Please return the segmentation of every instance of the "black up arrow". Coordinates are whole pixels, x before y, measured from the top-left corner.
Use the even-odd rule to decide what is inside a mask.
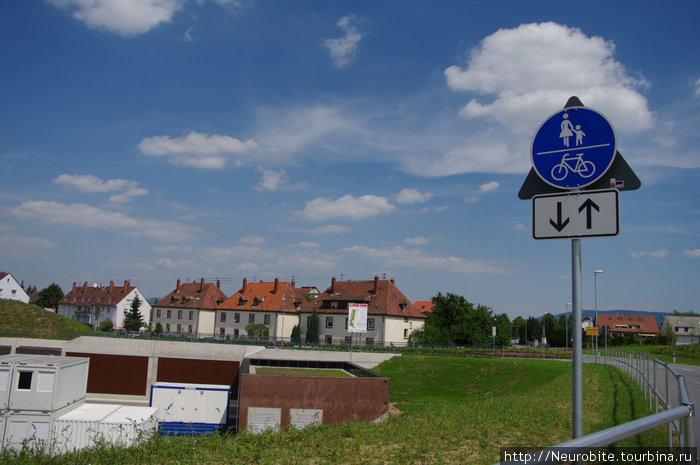
[[[585,208],[586,212],[586,228],[591,230],[592,226],[592,208],[599,212],[599,206],[595,203],[589,198],[578,208],[580,214]]]
[[[551,218],[549,222],[558,232],[561,232],[568,224],[570,220],[568,218],[562,222],[562,203],[557,201],[557,219],[556,223]]]

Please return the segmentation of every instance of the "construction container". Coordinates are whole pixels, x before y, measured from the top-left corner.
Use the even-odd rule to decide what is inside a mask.
[[[162,382],[157,382],[151,386],[150,406],[158,408],[158,429],[161,434],[174,435],[197,435],[226,430],[231,387],[226,385],[194,384]]]
[[[27,360],[14,360],[10,386],[8,408],[17,411],[31,410],[36,411],[56,411],[72,404],[83,403],[86,397],[86,392],[89,358],[26,355]]]
[[[51,440],[53,425],[56,418],[64,414],[77,407],[79,405],[75,403],[55,411],[43,411],[26,410],[22,411],[6,410],[3,440],[3,449],[19,451],[23,448],[30,450],[41,450],[49,453],[52,447]]]
[[[9,397],[11,389],[11,383],[15,365],[19,361],[25,362],[31,358],[36,357],[35,355],[15,354],[6,355],[0,356],[0,411],[9,408]]]
[[[124,406],[116,404],[97,404],[87,403],[57,418],[53,425],[53,452],[60,454],[77,451],[102,444],[113,446],[128,447],[148,438],[155,433],[157,426],[157,420],[155,416],[157,409],[152,407],[142,407]]]

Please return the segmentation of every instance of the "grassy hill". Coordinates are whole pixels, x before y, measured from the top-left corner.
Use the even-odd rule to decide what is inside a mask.
[[[0,335],[9,336],[17,336],[38,337],[61,334],[65,335],[90,334],[98,333],[88,326],[70,319],[44,310],[36,306],[12,300],[0,299]]]

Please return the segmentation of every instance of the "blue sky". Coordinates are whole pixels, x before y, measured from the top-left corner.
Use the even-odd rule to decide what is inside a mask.
[[[641,190],[620,193],[621,231],[618,237],[582,239],[583,308],[594,308],[593,269],[605,270],[597,279],[599,309],[633,309],[643,311],[700,311],[700,34],[697,29],[700,5],[697,1],[594,1],[584,2],[506,1],[378,2],[175,0],[36,0],[0,2],[0,269],[41,288],[56,281],[66,292],[75,280],[104,283],[129,279],[148,297],[164,296],[179,279],[220,279],[227,295],[237,291],[243,279],[296,279],[297,285],[329,286],[331,278],[368,279],[386,273],[411,300],[428,300],[438,292],[453,292],[512,317],[564,311],[571,300],[570,240],[532,240],[530,203],[516,197],[530,167],[530,142],[541,121],[561,109],[572,94],[607,116],[616,129],[619,150],[643,182]]]

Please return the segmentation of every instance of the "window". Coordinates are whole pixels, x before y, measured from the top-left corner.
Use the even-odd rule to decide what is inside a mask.
[[[252,307],[258,307],[259,305],[263,300],[264,299],[258,299],[257,297],[255,298],[254,299]]]
[[[171,318],[172,314],[172,312],[169,308],[167,311],[167,318]]]
[[[240,323],[240,313],[235,313],[234,316],[234,323]]]
[[[182,310],[178,310],[178,314],[177,318],[179,319],[183,319],[182,318],[183,315]]]
[[[159,318],[161,317],[161,309],[157,309],[156,312],[156,317]]]
[[[375,319],[373,318],[368,318],[367,323],[367,330],[369,331],[373,331],[375,328]]]
[[[245,299],[243,298],[239,298],[238,306],[243,306],[245,302]]]
[[[326,345],[327,344],[332,345],[332,337],[331,335],[327,335],[325,338]]]
[[[366,345],[373,345],[374,341],[374,339],[369,337],[367,338],[366,339]]]
[[[264,315],[264,324],[266,325],[270,325],[270,323],[271,319],[269,314],[265,314],[267,315]]]
[[[178,334],[181,333],[181,324],[177,324],[177,329],[176,331]]]
[[[410,331],[406,328],[405,328],[403,333],[405,334],[403,336],[405,340],[406,339],[408,338],[408,331]]]
[[[220,315],[220,322],[226,322],[226,312],[224,312],[222,311]]]
[[[404,318],[404,323],[408,323],[409,322],[408,318]]]
[[[192,325],[188,325],[188,333],[190,333],[190,335],[193,331],[193,327]]]
[[[192,321],[193,319],[193,317],[194,311],[189,311],[189,320]]]
[[[235,338],[239,337],[239,329],[237,328],[235,328],[233,333]]]
[[[220,328],[220,334],[222,337],[225,336],[225,328],[221,327],[223,328]]]
[[[328,328],[333,328],[333,317],[326,317],[325,323],[325,327]]]
[[[330,305],[330,308],[333,309],[337,309],[339,308],[338,303],[337,301],[332,301]]]
[[[345,344],[351,344],[352,342],[352,336],[345,336]]]
[[[19,371],[19,377],[17,386],[17,390],[31,390],[31,384],[33,372],[31,371]]]
[[[250,315],[249,313],[249,324],[255,324],[255,314],[251,313]]]
[[[170,332],[170,324],[168,323],[166,323],[166,332]]]
[[[348,329],[348,319],[346,316],[345,321],[345,329]]]

